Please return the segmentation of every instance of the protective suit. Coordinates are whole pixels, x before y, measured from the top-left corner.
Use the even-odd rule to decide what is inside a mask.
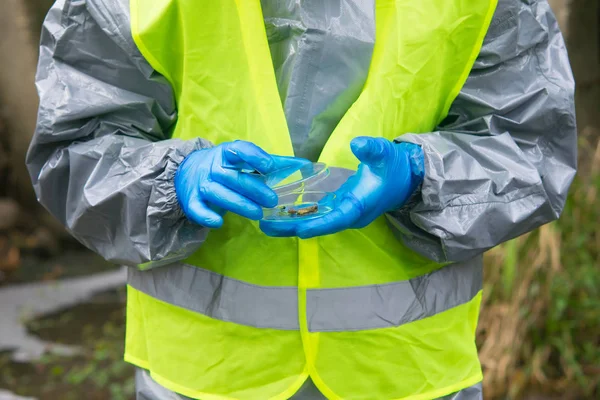
[[[141,368],[137,377],[140,399],[172,398],[445,398],[462,399],[481,398],[481,375],[473,342],[481,288],[481,254],[487,249],[559,217],[576,167],[576,132],[573,101],[573,83],[564,44],[546,1],[459,2],[341,1],[330,2],[286,1],[236,2],[237,14],[209,5],[203,18],[188,1],[154,1],[146,8],[121,0],[57,1],[45,21],[37,80],[41,100],[37,128],[27,161],[39,200],[84,244],[110,261],[130,265],[126,359]],[[425,171],[421,183],[404,205],[381,216],[371,224],[305,241],[292,237],[272,239],[241,217],[227,216],[221,229],[210,230],[187,219],[179,204],[174,181],[181,163],[192,153],[240,136],[273,153],[325,160],[333,166],[331,188],[344,184],[356,169],[349,147],[350,136],[370,135],[371,127],[383,137],[421,146]],[[278,85],[268,85],[266,59]],[[195,42],[210,49],[211,53],[194,51]],[[243,130],[233,111],[245,116]],[[260,35],[268,37],[268,49],[259,43]],[[434,54],[445,62],[431,65]]]

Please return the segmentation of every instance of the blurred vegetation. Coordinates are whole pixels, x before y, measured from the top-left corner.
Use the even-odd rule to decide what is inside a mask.
[[[573,184],[561,219],[494,249],[486,254],[484,296],[478,333],[480,357],[485,370],[485,398],[521,398],[531,392],[542,393],[562,399],[600,399],[600,242],[598,198],[600,190],[600,146],[597,133],[590,130],[580,133],[580,171]]]
[[[560,219],[535,231],[495,248],[486,254],[484,296],[477,338],[484,371],[484,394],[488,399],[519,398],[554,399],[600,399],[600,213],[599,208],[600,170],[600,5],[597,0],[550,0],[566,37],[570,60],[576,80],[576,102],[579,131],[579,169],[570,191],[566,206]]]

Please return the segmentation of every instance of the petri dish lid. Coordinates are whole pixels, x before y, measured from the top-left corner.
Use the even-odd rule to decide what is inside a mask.
[[[278,194],[292,192],[306,188],[312,187],[329,176],[329,169],[325,163],[315,162],[311,162],[297,166],[289,167],[277,170],[268,174],[264,175],[265,183]]]

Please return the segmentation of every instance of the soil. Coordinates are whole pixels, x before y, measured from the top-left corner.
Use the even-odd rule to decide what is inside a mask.
[[[316,213],[319,209],[317,204],[312,205],[301,208],[299,208],[293,209],[295,208],[282,207],[281,210],[282,213],[286,213],[291,216],[296,216],[300,217]]]

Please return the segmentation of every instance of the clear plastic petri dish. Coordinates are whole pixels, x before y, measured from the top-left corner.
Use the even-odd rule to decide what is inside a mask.
[[[321,191],[307,191],[303,192],[295,192],[280,194],[278,206],[274,208],[263,208],[263,220],[274,221],[283,221],[287,222],[294,221],[307,220],[319,217],[331,212],[334,206],[335,194]]]
[[[304,159],[293,157],[287,157],[289,166],[284,168],[279,169],[267,174],[262,174],[245,164],[237,165],[223,165],[222,168],[236,170],[243,173],[252,175],[262,180],[277,193],[287,193],[302,190],[313,187],[324,179],[328,177],[330,172],[326,164],[318,162],[311,162]]]
[[[277,194],[283,194],[300,191],[308,188],[309,189],[329,176],[329,170],[326,164],[317,162],[315,163],[310,162],[299,166],[295,166],[282,169],[273,172],[269,174],[264,175],[263,178],[268,186],[272,188]]]

